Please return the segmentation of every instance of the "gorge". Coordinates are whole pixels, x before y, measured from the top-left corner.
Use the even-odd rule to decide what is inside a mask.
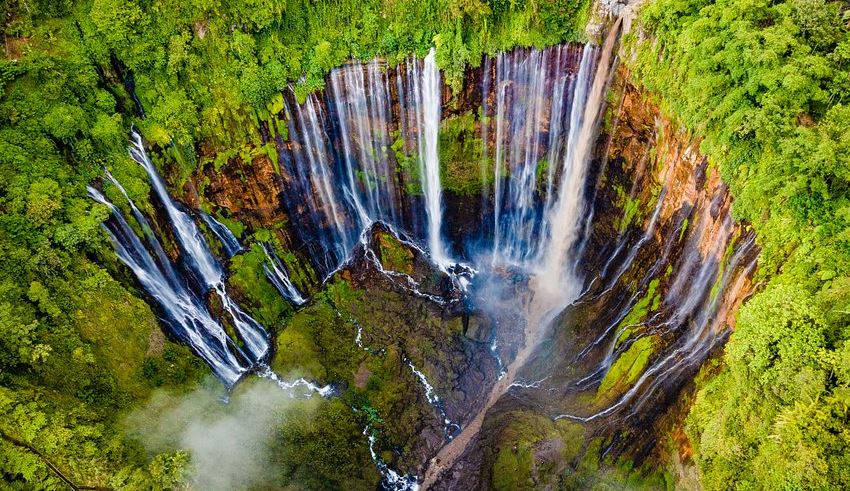
[[[341,31],[350,44],[331,34],[354,5],[180,6],[181,27],[165,27],[161,2],[75,6],[59,16],[41,6],[32,19],[69,19],[67,37],[85,44],[95,106],[116,108],[83,128],[70,129],[85,113],[61,105],[44,115],[45,137],[32,138],[75,166],[26,185],[24,201],[3,200],[26,217],[0,220],[4,238],[25,237],[26,226],[50,231],[50,244],[28,237],[34,254],[9,246],[8,271],[34,270],[21,289],[10,279],[0,290],[26,300],[0,303],[0,324],[11,347],[0,361],[0,394],[3,480],[18,488],[131,489],[841,489],[848,427],[844,292],[841,220],[845,210],[839,171],[822,179],[772,175],[779,159],[841,159],[845,129],[839,88],[791,117],[794,139],[771,147],[762,135],[783,126],[763,122],[794,99],[759,98],[757,115],[712,119],[760,88],[735,85],[689,56],[689,49],[721,49],[696,19],[724,19],[711,3],[654,0],[642,5],[541,2],[540,6],[476,2],[425,7],[378,2]],[[19,93],[38,94],[15,62],[4,61],[1,155],[22,166],[16,135]],[[124,20],[139,17],[170,32],[164,61],[144,61],[151,41]],[[302,7],[311,14],[304,36],[329,35],[303,52],[286,37]],[[829,17],[836,46],[827,58],[841,66],[847,26]],[[128,30],[101,52],[93,40],[107,25]],[[813,471],[795,468],[796,450]],[[786,72],[781,87],[799,86]],[[769,462],[773,476],[754,471]],[[18,189],[11,173],[3,189]],[[227,11],[228,23],[210,14]]]
[[[324,93],[312,94],[302,103],[284,93],[284,107],[273,126],[287,128],[286,138],[270,124],[266,134],[277,150],[280,164],[265,187],[277,190],[277,206],[291,219],[267,242],[256,242],[266,256],[262,270],[280,293],[296,307],[310,301],[301,292],[318,292],[340,272],[373,268],[407,293],[432,302],[448,317],[495,319],[487,337],[492,353],[501,369],[484,373],[485,385],[462,395],[468,406],[450,396],[445,407],[427,376],[406,359],[445,426],[443,448],[402,477],[380,460],[374,449],[383,443],[367,428],[370,448],[387,488],[415,486],[418,474],[425,489],[482,483],[475,470],[444,475],[463,462],[493,409],[510,390],[518,398],[538,401],[540,413],[555,420],[574,421],[613,435],[646,416],[648,401],[659,401],[662,409],[726,334],[737,304],[748,291],[757,253],[751,237],[730,219],[728,195],[691,145],[667,158],[613,153],[609,149],[636,143],[617,139],[617,120],[607,134],[599,131],[609,87],[618,75],[615,52],[620,23],[613,24],[603,46],[562,45],[542,50],[516,50],[485,61],[483,70],[468,73],[460,93],[441,83],[433,50],[423,59],[411,58],[394,69],[378,59],[331,70]],[[198,212],[194,219],[171,200],[136,133],[130,154],[144,167],[165,211],[166,231],[179,243],[179,274],[132,200],[128,202],[158,259],[151,258],[118,209],[92,187],[92,198],[111,207],[114,218],[106,225],[118,253],[159,308],[173,336],[190,346],[229,388],[246,372],[269,374],[270,334],[226,293],[220,261],[213,256],[208,241],[219,240],[224,261],[241,245],[214,217]],[[428,291],[422,281],[404,272],[407,261],[387,259],[384,241],[396,241],[405,253],[412,248],[441,280]],[[479,195],[442,189],[440,154],[466,158],[450,165],[473,166],[469,185],[481,188]],[[608,188],[616,177],[630,188],[628,199],[655,209],[627,218]],[[444,373],[422,354],[420,363],[439,387],[451,393],[468,390],[449,381],[467,377],[466,371]],[[490,290],[512,289],[519,300],[491,311]],[[301,378],[281,387],[302,386],[332,398],[332,389]],[[226,317],[211,313],[203,300],[213,290]],[[288,269],[307,271],[311,280],[294,285]],[[520,383],[529,362],[539,383]],[[256,214],[249,207],[233,211],[224,204],[218,213]],[[274,248],[299,258],[284,266]],[[637,143],[661,153],[652,135]],[[453,213],[454,207],[479,209],[479,215]],[[466,124],[461,133],[447,133],[450,124]],[[622,107],[611,107],[607,114],[614,121]],[[581,401],[579,395],[595,393],[596,401]],[[178,289],[185,284],[197,286],[188,293]],[[645,199],[640,194],[640,186],[652,191]],[[558,343],[540,352],[542,342]],[[647,254],[658,256],[645,266]],[[374,263],[359,263],[359,255]]]

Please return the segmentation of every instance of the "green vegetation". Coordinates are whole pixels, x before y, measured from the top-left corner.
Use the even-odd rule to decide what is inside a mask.
[[[633,198],[626,193],[622,186],[615,185],[614,189],[617,195],[618,203],[622,203],[623,214],[618,221],[618,233],[623,234],[630,225],[638,224],[636,222],[640,217],[641,207],[641,203],[639,199]]]
[[[367,416],[372,430],[377,433],[377,449],[402,448],[400,457],[389,451],[382,458],[387,462],[408,466],[419,465],[414,447],[420,435],[416,432],[429,421],[443,424],[424,399],[420,383],[404,361],[404,357],[423,345],[444,337],[440,323],[429,311],[419,308],[422,304],[403,295],[389,293],[375,299],[376,292],[356,289],[348,282],[337,279],[327,285],[326,290],[318,294],[314,303],[295,314],[277,339],[273,368],[285,376],[303,376],[313,380],[339,383],[339,400]],[[332,474],[336,480],[344,480],[347,462]],[[433,329],[422,328],[411,331],[408,319],[416,319],[412,324],[432,325]],[[354,343],[359,327],[365,349]],[[332,461],[346,458],[343,452],[328,458]],[[296,460],[292,465],[307,465],[308,460]],[[321,432],[333,430],[331,426],[314,429]],[[366,441],[360,425],[360,444]]]
[[[129,278],[99,226],[109,213],[86,196],[86,185],[97,181],[108,166],[143,211],[152,213],[144,172],[127,157],[128,128],[134,124],[154,147],[151,157],[169,181],[178,186],[201,167],[251,152],[265,152],[274,162],[276,155],[260,145],[260,124],[286,133],[278,118],[282,107],[281,90],[292,82],[300,96],[321,86],[325,72],[349,58],[387,57],[393,64],[413,52],[423,55],[434,44],[447,77],[456,82],[466,65],[480,63],[481,55],[518,45],[544,45],[581,37],[589,1],[490,2],[458,0],[412,1],[206,1],[168,2],[161,0],[0,0],[3,53],[0,63],[0,367],[0,433],[0,467],[4,480],[18,488],[55,488],[64,486],[47,461],[77,485],[149,488],[172,487],[186,463],[186,454],[147,455],[117,427],[124,413],[147,398],[154,386],[184,390],[208,371],[186,350],[163,338],[154,315],[128,284],[119,284],[112,277]],[[260,274],[261,252],[254,249],[234,260],[232,284],[259,319],[270,326],[281,328],[290,309]],[[312,272],[291,267],[295,258],[281,253],[296,282],[307,283]],[[105,193],[120,206],[126,205],[109,185]],[[244,232],[238,222],[221,220],[237,234]]]
[[[701,148],[728,183],[735,198],[734,214],[752,224],[762,250],[759,274],[768,284],[743,307],[725,353],[721,373],[701,386],[688,419],[688,428],[705,489],[844,489],[850,486],[850,435],[846,430],[850,421],[850,329],[850,243],[847,236],[850,229],[850,75],[850,33],[846,3],[811,0],[750,1],[740,0],[658,0],[648,3],[642,13],[643,29],[652,41],[633,44],[637,57],[632,66],[634,77],[659,96],[665,110],[690,130],[705,138]]]
[[[101,104],[107,116],[86,118],[88,112],[73,104],[51,111],[49,125],[63,137],[73,137],[78,130],[95,132],[100,140],[120,145],[121,116],[112,117],[112,98],[116,98],[126,113],[134,108],[134,101],[118,83],[120,78],[133,74],[137,96],[148,118],[136,121],[147,138],[164,149],[173,148],[173,157],[190,167],[195,163],[191,144],[205,141],[219,151],[238,149],[243,143],[259,141],[259,121],[278,126],[276,112],[281,109],[280,91],[293,82],[300,97],[322,86],[325,73],[351,58],[366,59],[380,54],[394,64],[412,53],[424,54],[432,45],[438,48],[438,62],[449,80],[458,84],[466,66],[479,64],[483,53],[494,53],[517,45],[542,46],[582,37],[589,1],[485,2],[480,0],[388,1],[384,0],[321,2],[267,0],[259,2],[154,2],[104,0],[49,2],[21,2],[6,0],[11,15],[4,28],[20,55],[19,65],[5,71],[7,78],[26,72],[33,53],[62,58],[77,57],[84,76],[109,88]]]
[[[381,233],[378,237],[378,243],[380,260],[385,267],[391,270],[411,274],[413,273],[413,253],[410,249],[403,245],[400,241],[390,234]]]
[[[497,490],[533,489],[556,483],[559,476],[580,453],[585,440],[584,429],[581,425],[564,420],[555,421],[543,416],[527,412],[515,411],[497,417],[493,424],[504,424],[505,426],[498,435],[496,446],[493,450],[495,457],[492,467],[492,487]]]
[[[637,379],[647,366],[650,358],[654,352],[658,341],[657,336],[647,336],[636,339],[629,348],[619,356],[605,375],[597,391],[597,400],[606,400],[628,388]]]
[[[187,456],[180,453],[146,454],[116,426],[135,402],[146,398],[154,387],[188,387],[209,371],[187,348],[166,341],[153,314],[144,302],[132,296],[103,270],[89,264],[79,266],[90,272],[77,286],[76,294],[49,291],[37,281],[32,282],[28,293],[51,317],[40,318],[23,303],[13,305],[5,300],[0,307],[0,325],[3,345],[0,360],[0,434],[4,441],[0,448],[0,460],[6,482],[16,486],[59,489],[65,486],[51,466],[76,485],[127,486],[142,488],[170,486],[179,480]]]
[[[618,346],[623,342],[629,338],[634,331],[640,330],[641,322],[646,318],[647,314],[656,310],[659,308],[661,300],[660,292],[657,291],[660,280],[656,278],[649,282],[647,290],[641,298],[637,300],[628,313],[617,326],[617,332],[621,333],[616,342]]]
[[[265,272],[263,266],[266,262],[266,256],[260,245],[253,243],[248,251],[233,257],[230,266],[229,284],[246,300],[252,314],[257,320],[270,329],[282,327],[292,308],[265,276]]]
[[[439,135],[439,151],[441,167],[441,181],[444,189],[462,195],[473,195],[480,192],[481,182],[481,166],[485,165],[488,169],[490,164],[482,163],[483,141],[476,129],[476,117],[471,111],[460,115],[446,118],[441,121]]]
[[[281,423],[274,441],[278,448],[272,449],[274,469],[279,469],[280,477],[267,485],[271,488],[280,488],[285,482],[297,489],[348,489],[365,491],[374,489],[379,479],[378,471],[372,463],[363,429],[365,415],[356,413],[342,401],[322,401],[319,409],[315,415],[305,411],[292,411],[289,418]]]
[[[633,463],[627,460],[619,460],[612,462],[610,457],[602,456],[606,443],[602,438],[594,438],[587,446],[581,460],[574,471],[568,471],[565,475],[562,482],[562,489],[587,489],[600,490],[617,489],[640,490],[675,490],[673,480],[670,475],[652,469],[648,466],[636,468]]]
[[[423,192],[420,180],[420,175],[418,161],[418,156],[415,152],[410,155],[405,151],[405,141],[400,135],[400,131],[395,131],[393,134],[394,139],[391,148],[395,156],[398,167],[404,178],[404,190],[408,195],[421,196]]]
[[[672,480],[668,475],[637,467],[627,460],[611,461],[610,457],[603,457],[604,440],[596,437],[585,444],[586,432],[583,426],[566,420],[553,421],[549,418],[525,411],[513,411],[496,416],[491,424],[500,427],[494,448],[488,450],[488,458],[492,460],[491,483],[493,490],[557,489],[575,490],[580,489],[607,489],[650,490],[673,489]]]

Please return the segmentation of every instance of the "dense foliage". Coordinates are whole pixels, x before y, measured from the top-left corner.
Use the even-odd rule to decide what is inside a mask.
[[[290,84],[300,96],[322,85],[325,72],[348,59],[384,56],[392,63],[436,45],[439,63],[453,81],[467,64],[479,64],[482,54],[518,45],[544,45],[580,37],[587,13],[587,0],[485,1],[477,0],[319,0],[194,0],[182,2],[151,0],[0,0],[0,26],[4,43],[0,66],[0,477],[14,488],[60,488],[67,484],[138,488],[167,487],[178,480],[187,458],[184,454],[147,455],[118,428],[122,415],[160,386],[175,389],[195,384],[208,371],[183,348],[163,338],[153,313],[130,287],[113,278],[127,279],[99,226],[108,213],[86,197],[86,185],[97,181],[107,166],[144,210],[152,214],[144,172],[126,157],[127,133],[134,124],[157,149],[155,160],[174,173],[177,183],[206,159],[234,155],[260,140],[258,122],[279,109],[280,93]],[[256,313],[273,328],[280,328],[289,310],[266,304]],[[254,283],[249,270],[257,254],[238,259],[234,282]],[[107,186],[106,193],[116,199],[116,190]]]
[[[645,40],[635,42],[636,56],[632,66],[637,79],[658,95],[667,111],[703,139],[702,149],[719,168],[735,197],[735,216],[753,223],[762,251],[759,274],[764,286],[742,309],[735,332],[728,343],[719,375],[702,384],[687,422],[706,489],[846,489],[850,484],[850,308],[850,77],[850,32],[845,3],[816,0],[658,0],[647,4],[642,13]]]

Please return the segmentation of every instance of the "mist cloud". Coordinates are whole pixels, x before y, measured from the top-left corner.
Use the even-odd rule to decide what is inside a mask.
[[[313,412],[319,402],[318,396],[308,400],[294,399],[274,383],[259,378],[242,382],[226,404],[221,393],[202,388],[188,394],[175,395],[164,392],[156,393],[145,408],[131,414],[126,420],[130,431],[138,435],[149,452],[185,450],[192,456],[188,479],[198,489],[215,491],[244,488],[274,482],[276,477],[270,450],[278,428],[285,423],[287,412],[298,411],[300,415]]]

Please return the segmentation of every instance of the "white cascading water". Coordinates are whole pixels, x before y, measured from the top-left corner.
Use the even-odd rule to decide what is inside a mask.
[[[296,305],[303,305],[307,301],[290,280],[288,272],[280,260],[275,253],[273,248],[270,244],[260,243],[261,246],[265,253],[267,261],[263,266],[266,276],[276,288],[280,294]]]
[[[492,170],[494,177],[492,217],[483,217],[492,220],[492,264],[507,263],[529,266],[538,253],[545,225],[542,219],[541,203],[549,204],[552,200],[555,174],[563,157],[564,136],[564,110],[571,104],[570,89],[577,78],[567,70],[574,62],[575,52],[570,46],[559,46],[544,50],[521,50],[499,54],[496,59],[495,102],[492,130],[482,124],[482,139],[485,131],[492,131],[495,137],[495,150]],[[485,70],[484,81],[485,112],[487,89],[490,85],[490,72]],[[485,201],[490,190],[485,188],[483,192]],[[545,186],[540,186],[540,179],[545,176]]]
[[[269,350],[269,339],[266,330],[240,307],[226,292],[223,271],[195,222],[172,201],[145,150],[140,136],[133,132],[130,150],[131,157],[145,168],[156,193],[167,213],[169,223],[181,249],[181,264],[176,264],[169,259],[150,224],[117,180],[106,170],[106,177],[125,197],[136,221],[143,232],[147,243],[146,247],[125,219],[120,209],[113,204],[97,189],[89,186],[88,193],[93,200],[108,207],[112,218],[102,225],[110,237],[117,255],[133,272],[144,290],[154,301],[163,315],[163,321],[173,335],[186,344],[205,361],[228,388],[232,387],[245,372],[253,370],[263,377],[273,380],[282,388],[293,394],[295,389],[303,389],[305,394],[317,393],[323,396],[331,395],[331,386],[320,387],[302,378],[291,382],[279,378],[263,361]],[[221,301],[222,309],[228,313],[242,345],[237,344],[227,333],[222,323],[212,315],[206,303],[206,293],[214,290]],[[238,240],[225,229],[213,233],[222,238],[225,249],[238,246]],[[223,225],[209,217],[208,225]]]
[[[219,265],[207,247],[201,232],[188,214],[178,209],[168,194],[166,189],[153,164],[149,159],[143,145],[141,136],[134,130],[131,136],[130,157],[144,168],[159,200],[165,209],[178,241],[187,261],[191,264],[192,270],[198,275],[198,279],[210,288],[222,281],[223,273]]]
[[[719,286],[717,292],[738,292],[745,279],[754,271],[757,256],[752,254],[755,243],[754,236],[748,236],[728,262],[719,276],[720,264],[700,257],[698,244],[703,240],[707,230],[703,229],[691,237],[686,248],[689,252],[676,270],[676,275],[664,306],[671,311],[657,328],[675,329],[682,325],[688,324],[688,332],[678,338],[674,344],[645,370],[629,389],[612,404],[588,416],[561,414],[554,418],[586,422],[613,415],[628,406],[630,413],[636,413],[653,397],[664,388],[665,383],[680,376],[688,370],[695,370],[723,337],[716,325],[725,318],[717,315],[723,300],[723,293],[712,296],[711,292],[715,283]],[[624,347],[617,346],[616,341],[620,336],[619,332],[614,335],[605,357],[598,368],[587,379],[601,380]],[[713,240],[709,256],[720,257],[727,246],[732,230],[730,214],[725,216],[721,236]],[[661,316],[654,316],[642,324],[648,326]],[[702,217],[701,223],[711,223],[711,217]]]
[[[441,94],[440,76],[433,49],[425,59],[411,58],[397,75],[396,86],[399,102],[398,134],[390,132],[394,127],[389,79],[384,62],[376,59],[364,64],[352,63],[331,71],[323,98],[312,93],[302,105],[286,96],[285,107],[291,149],[281,152],[282,165],[286,170],[287,179],[282,191],[291,218],[298,224],[297,231],[321,275],[326,276],[337,269],[350,254],[362,230],[379,221],[408,232],[422,239],[435,263],[442,266],[450,261],[442,238],[442,206],[438,149]],[[391,135],[403,143],[403,151],[417,161],[417,175],[405,178],[391,155],[393,143]],[[406,209],[402,187],[419,184],[423,191],[423,208]]]
[[[387,156],[389,151],[388,126],[391,119],[388,80],[381,63],[376,59],[364,66],[353,64],[332,71],[329,77],[331,90],[327,93],[329,105],[333,115],[335,134],[342,142],[342,160],[345,170],[343,182],[344,194],[356,211],[359,218],[359,227],[364,228],[374,221],[397,222],[396,204],[399,200],[394,170],[390,168]]]
[[[91,198],[109,208],[112,219],[104,223],[104,227],[111,239],[117,255],[133,272],[146,292],[158,305],[163,315],[162,319],[174,336],[191,347],[212,369],[227,387],[232,387],[248,367],[235,353],[238,349],[226,333],[222,325],[212,317],[201,296],[193,291],[186,280],[176,272],[174,266],[166,257],[159,242],[148,235],[148,246],[155,251],[158,261],[153,258],[124,218],[120,210],[95,189],[89,186],[88,191]],[[142,228],[148,227],[145,219],[139,223]],[[136,208],[130,201],[131,207]]]
[[[436,409],[440,414],[443,420],[443,428],[444,434],[447,439],[452,439],[457,432],[461,430],[460,426],[449,419],[442,401],[434,388],[430,383],[424,373],[417,369],[411,360],[406,361],[413,373],[419,380],[425,391],[425,396],[430,405]]]
[[[153,164],[148,157],[140,135],[133,131],[130,152],[131,157],[145,169],[156,194],[165,209],[182,252],[183,259],[205,288],[202,293],[213,290],[218,294],[224,308],[230,315],[235,328],[245,347],[243,352],[251,362],[260,361],[269,351],[269,336],[263,327],[239,308],[226,292],[223,270],[213,255],[200,230],[189,214],[179,209],[168,194],[164,185]]]
[[[559,170],[561,178],[557,188],[553,190],[558,195],[541,217],[547,224],[542,228],[546,231],[535,261],[530,266],[531,279],[528,287],[534,292],[526,308],[524,341],[513,360],[508,365],[504,375],[494,385],[483,408],[458,436],[440,450],[430,461],[422,487],[427,489],[438,481],[443,471],[450,468],[480,430],[485,414],[513,385],[517,374],[540,343],[554,318],[576,298],[580,290],[579,282],[570,266],[573,262],[566,256],[577,241],[579,226],[584,211],[583,188],[598,119],[604,105],[604,93],[608,83],[617,31],[616,26],[606,39],[594,72],[590,68],[597,55],[597,49],[590,45],[585,46],[578,74],[573,89],[566,154]],[[512,176],[519,175],[518,183],[528,185],[529,179],[516,169],[512,169]],[[497,163],[501,157],[502,149],[497,149]],[[539,111],[534,107],[532,116]],[[523,213],[522,202],[518,210]],[[532,163],[522,160],[523,165]]]
[[[430,254],[435,264],[442,268],[448,266],[450,261],[442,240],[442,188],[440,178],[440,165],[438,149],[441,97],[440,75],[435,60],[435,50],[432,48],[424,60],[421,77],[415,77],[414,81],[419,83],[417,94],[417,107],[421,108],[418,114],[420,118],[419,125],[420,130],[418,137],[420,174],[425,200],[427,219],[427,240]]]
[[[210,230],[216,237],[222,245],[225,253],[228,258],[231,258],[242,250],[242,246],[239,241],[231,231],[223,224],[211,216],[203,212],[198,212],[204,222]]]
[[[567,267],[571,263],[566,256],[577,240],[580,220],[584,213],[583,193],[590,154],[596,134],[597,121],[604,105],[604,94],[607,83],[615,37],[610,37],[605,45],[590,87],[587,83],[592,47],[587,45],[579,68],[578,81],[575,87],[570,118],[570,126],[557,197],[545,211],[545,232],[537,268],[536,286],[539,292],[553,299],[558,296],[565,307],[579,294],[580,283],[572,269]]]
[[[351,250],[356,233],[353,229],[357,224],[358,212],[350,216],[335,185],[333,166],[328,164],[333,161],[332,149],[325,143],[329,140],[326,130],[326,118],[318,98],[312,93],[302,105],[285,100],[288,132],[292,144],[291,159],[287,159],[287,153],[281,152],[282,165],[290,179],[283,188],[283,201],[288,207],[290,219],[297,224],[297,229],[311,232],[304,239],[310,256],[316,259],[314,265],[324,274],[335,269],[345,258]]]
[[[328,139],[321,124],[321,108],[316,96],[311,93],[302,107],[294,104],[294,110],[307,142],[304,149],[306,154],[310,171],[309,175],[313,190],[315,190],[322,207],[333,225],[334,231],[337,235],[336,240],[344,242],[346,248],[350,247],[351,238],[345,223],[344,211],[337,198],[328,164],[332,160],[323,142]]]

